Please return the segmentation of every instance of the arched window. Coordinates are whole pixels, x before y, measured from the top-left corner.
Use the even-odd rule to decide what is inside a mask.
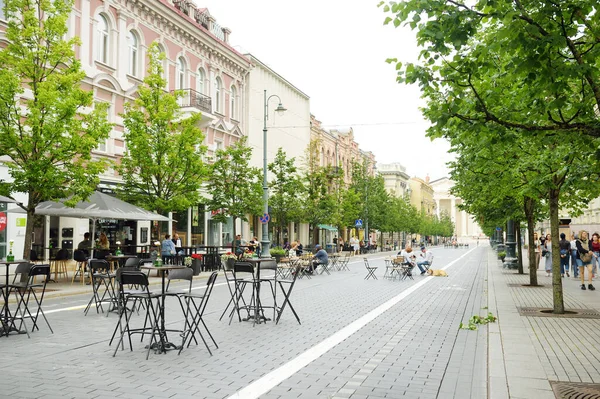
[[[203,69],[199,67],[198,71],[196,83],[196,88],[197,92],[201,94],[205,94],[205,74]]]
[[[179,57],[177,61],[177,66],[176,85],[176,89],[180,90],[186,88],[185,73],[186,69],[185,60],[181,57]]]
[[[218,112],[222,113],[222,82],[221,80],[218,76],[215,80],[215,95],[214,93],[215,101],[215,110]]]
[[[109,59],[109,54],[110,36],[109,25],[106,17],[101,14],[98,19],[97,33],[98,37],[97,50],[97,60],[104,63],[108,63]]]
[[[238,111],[237,106],[237,90],[235,86],[231,86],[230,97],[230,118],[238,120],[237,115]]]
[[[138,72],[138,54],[139,42],[136,35],[133,31],[129,31],[127,35],[128,52],[129,62],[129,68],[128,73],[133,76],[137,76]]]

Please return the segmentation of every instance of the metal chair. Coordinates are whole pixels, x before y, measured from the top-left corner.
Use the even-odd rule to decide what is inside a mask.
[[[72,278],[72,285],[74,282],[75,278],[79,275],[80,280],[83,285],[85,282],[85,274],[88,258],[85,251],[79,249],[74,251],[73,256],[76,263],[76,268],[74,274]]]
[[[276,323],[277,325],[286,306],[289,306],[299,324],[301,324],[300,319],[290,301],[290,297],[294,287],[297,279],[300,274],[300,270],[302,266],[297,265],[294,273],[292,273],[293,277],[292,279],[281,279],[277,280],[281,291],[283,294],[285,299],[281,307],[277,309],[277,314]],[[284,287],[284,285],[287,285],[287,291]]]
[[[193,338],[197,345],[196,332],[204,343],[211,357],[212,353],[199,327],[201,323],[218,350],[218,345],[204,322],[203,317],[207,304],[212,292],[218,274],[215,270],[209,277],[206,284],[206,288],[203,294],[187,293],[182,294],[181,296],[185,301],[187,305],[185,315],[185,320],[186,328],[183,335],[183,341],[178,353],[179,355],[187,341],[187,346],[188,348]]]
[[[86,316],[93,302],[99,314],[99,309],[104,313],[102,303],[107,303],[114,304],[117,299],[114,290],[114,286],[111,279],[116,275],[109,273],[110,267],[109,263],[103,259],[91,259],[88,261],[92,282],[93,294],[84,311]],[[102,295],[101,297],[100,292],[103,288]]]
[[[31,329],[32,333],[35,329],[40,330],[37,321],[40,314],[41,314],[51,332],[53,331],[47,319],[42,307],[46,286],[50,276],[50,265],[46,264],[41,264],[31,265],[28,263],[20,263],[17,268],[22,265],[20,272],[28,266],[27,281],[16,281],[16,277],[13,281],[13,284],[8,285],[9,292],[14,292],[17,299],[17,308],[12,317],[11,325],[14,329],[19,330],[23,327],[29,338],[29,333],[25,322],[25,318],[30,318],[33,324]],[[37,305],[37,310],[34,317],[29,308],[29,302],[32,297]],[[42,283],[35,283],[36,276],[46,276]],[[41,288],[41,295],[38,297],[35,290]],[[15,321],[20,319],[20,325],[17,329]]]
[[[115,357],[120,345],[123,349],[123,337],[127,334],[131,351],[133,351],[131,335],[137,333],[142,334],[142,339],[145,334],[150,334],[151,338],[148,348],[146,359],[148,359],[150,351],[155,340],[158,332],[158,313],[160,294],[155,294],[150,292],[148,279],[147,275],[140,271],[124,270],[117,275],[120,295],[124,299],[123,310],[120,314],[118,321],[109,344],[110,346],[118,328],[121,332],[120,337],[112,357]],[[130,324],[131,316],[133,311],[128,309],[127,305],[130,300],[135,301],[131,308],[135,307],[135,302],[142,301],[146,310],[146,316],[143,328],[130,329]],[[124,287],[127,285],[140,287],[140,290],[126,292]],[[122,323],[123,315],[125,318],[125,327]],[[153,300],[156,300],[156,304],[153,304]],[[150,323],[149,327],[147,324],[148,320]]]
[[[363,279],[367,280],[371,278],[377,279],[376,275],[374,274],[378,267],[374,266],[370,266],[367,258],[364,258],[364,260],[365,266],[368,272],[365,278]]]

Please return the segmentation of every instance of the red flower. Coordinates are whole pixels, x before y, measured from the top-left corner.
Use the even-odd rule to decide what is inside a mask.
[[[195,253],[191,255],[192,259],[202,259],[202,254],[199,254]]]

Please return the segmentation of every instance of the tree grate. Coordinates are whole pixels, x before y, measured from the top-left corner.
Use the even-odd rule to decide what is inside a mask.
[[[566,309],[564,314],[553,314],[551,308],[531,307],[517,307],[518,311],[521,316],[540,317],[567,318],[599,319],[600,319],[600,312],[594,309]]]
[[[553,382],[551,383],[556,399],[600,399],[600,384],[588,383]]]
[[[517,288],[551,288],[551,286],[540,284],[539,284],[536,286],[531,286],[530,284],[526,283],[508,283],[507,285],[508,287]]]

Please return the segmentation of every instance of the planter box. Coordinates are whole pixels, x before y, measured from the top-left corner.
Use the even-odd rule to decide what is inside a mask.
[[[192,263],[191,267],[193,270],[193,275],[197,276],[198,275],[199,275],[202,269],[202,260],[200,259],[192,259]]]

